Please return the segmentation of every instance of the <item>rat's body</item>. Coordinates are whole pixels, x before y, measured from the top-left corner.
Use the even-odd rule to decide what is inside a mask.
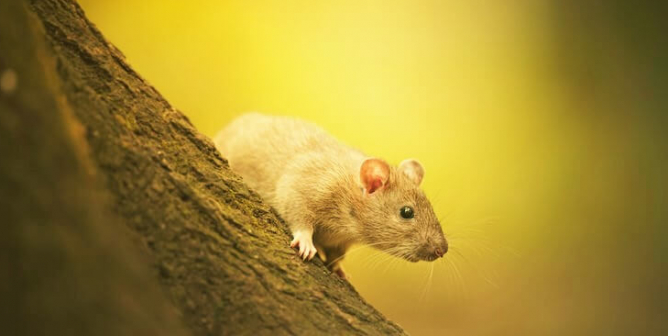
[[[418,187],[423,175],[422,165],[413,160],[405,160],[399,168],[391,167],[382,160],[370,158],[358,151],[343,144],[313,124],[289,117],[274,117],[253,113],[240,116],[214,138],[216,146],[237,173],[271,205],[276,209],[289,225],[295,238],[290,246],[299,246],[300,255],[305,259],[312,259],[318,249],[332,270],[343,276],[339,263],[348,248],[354,243],[364,243],[412,261],[437,259],[447,251],[447,244],[430,204]]]

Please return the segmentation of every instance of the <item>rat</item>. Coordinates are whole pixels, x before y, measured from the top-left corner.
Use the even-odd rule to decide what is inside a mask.
[[[412,262],[437,260],[447,252],[448,245],[437,217],[427,197],[419,187],[425,173],[423,166],[415,159],[403,160],[396,168],[380,158],[371,157],[341,142],[313,123],[290,117],[249,113],[237,117],[214,137],[215,146],[228,161],[232,170],[240,174],[246,183],[274,208],[290,227],[293,237],[290,246],[298,249],[298,255],[305,260],[311,260],[317,253],[331,271],[341,277],[347,278],[340,262],[353,244],[364,244]]]

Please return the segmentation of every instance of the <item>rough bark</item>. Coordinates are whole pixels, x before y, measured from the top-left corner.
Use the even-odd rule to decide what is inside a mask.
[[[69,0],[0,1],[0,76],[11,68],[18,78],[14,88],[0,90],[0,204],[4,218],[0,231],[2,254],[0,258],[3,330],[13,334],[194,334],[404,334],[401,328],[384,317],[357,294],[351,285],[333,275],[318,261],[304,264],[288,246],[290,237],[286,226],[274,212],[230,170],[209,139],[198,133],[183,114],[174,108],[127,64],[122,54],[86,19],[78,4]]]

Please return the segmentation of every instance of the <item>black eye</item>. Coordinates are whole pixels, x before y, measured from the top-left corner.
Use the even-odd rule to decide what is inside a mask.
[[[406,219],[412,219],[414,216],[414,212],[413,208],[408,206],[405,206],[400,209],[400,216]]]

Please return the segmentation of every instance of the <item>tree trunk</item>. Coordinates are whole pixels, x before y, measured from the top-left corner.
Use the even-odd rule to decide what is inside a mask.
[[[18,1],[0,0],[0,202],[3,218],[0,228],[0,287],[3,334],[163,335],[266,334],[403,334],[403,330],[366,303],[348,283],[331,274],[320,261],[304,263],[288,245],[290,238],[286,225],[229,167],[208,138],[198,133],[183,114],[175,109],[125,62],[124,57],[85,17],[79,6],[71,0]]]

